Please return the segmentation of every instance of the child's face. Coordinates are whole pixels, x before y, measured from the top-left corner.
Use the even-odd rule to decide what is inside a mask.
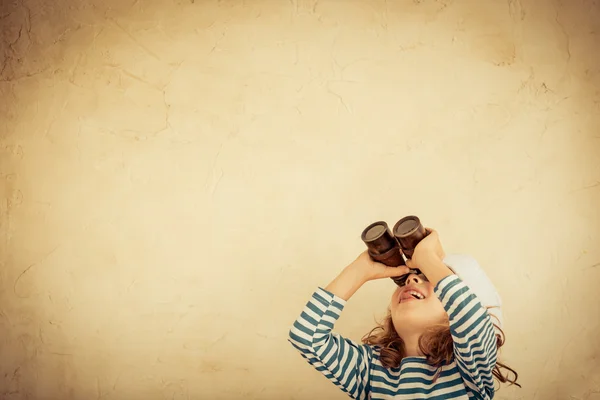
[[[433,325],[444,323],[448,323],[447,315],[441,303],[435,294],[433,286],[423,274],[410,274],[403,286],[399,287],[393,293],[390,306],[393,323],[399,335],[402,337],[404,333],[415,333],[422,332]]]

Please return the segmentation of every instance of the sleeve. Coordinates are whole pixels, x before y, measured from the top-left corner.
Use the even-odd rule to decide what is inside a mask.
[[[289,334],[289,341],[311,365],[353,399],[367,399],[369,391],[369,382],[370,362],[372,358],[372,349],[366,345],[359,345],[332,332],[334,325],[345,305],[345,301],[337,296],[323,289],[319,288],[311,297],[298,319],[294,322]]]
[[[439,282],[435,289],[436,294],[442,303],[448,315],[451,334],[454,342],[454,353],[459,370],[467,388],[472,392],[477,394],[477,398],[491,399],[494,395],[494,384],[492,372],[496,364],[497,353],[495,329],[490,316],[477,297],[465,283],[456,275],[450,275]]]

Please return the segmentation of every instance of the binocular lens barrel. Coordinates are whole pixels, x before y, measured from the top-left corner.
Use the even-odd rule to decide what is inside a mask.
[[[365,228],[361,236],[368,249],[369,254],[372,259],[386,265],[395,267],[401,265],[405,265],[405,261],[401,253],[400,247],[397,241],[391,233],[387,223],[383,221],[378,221]]]
[[[399,243],[405,256],[409,259],[411,259],[417,244],[428,234],[417,216],[407,216],[398,221],[395,225],[393,231],[395,237]]]

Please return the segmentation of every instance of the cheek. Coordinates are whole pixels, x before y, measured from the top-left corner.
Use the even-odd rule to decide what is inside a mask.
[[[426,284],[425,282],[425,287],[428,292],[427,297],[429,297],[437,299],[437,297],[435,293],[434,292],[434,288],[432,284],[428,282]]]
[[[427,303],[428,309],[428,313],[430,316],[432,321],[436,322],[443,321],[447,321],[448,317],[442,304],[436,297],[435,299],[431,299],[428,305]]]
[[[390,300],[390,307],[392,310],[396,307],[398,303],[397,301],[399,293],[399,288],[393,292],[393,293]]]

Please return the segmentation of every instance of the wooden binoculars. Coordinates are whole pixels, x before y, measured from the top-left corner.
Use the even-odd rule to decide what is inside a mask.
[[[368,249],[369,256],[375,261],[382,263],[387,266],[394,267],[406,265],[404,257],[411,259],[415,248],[420,241],[428,234],[417,216],[408,216],[399,220],[394,226],[391,232],[386,222],[382,221],[378,221],[371,224],[363,230],[361,238],[366,245]],[[405,281],[406,276],[391,278],[398,284]]]

